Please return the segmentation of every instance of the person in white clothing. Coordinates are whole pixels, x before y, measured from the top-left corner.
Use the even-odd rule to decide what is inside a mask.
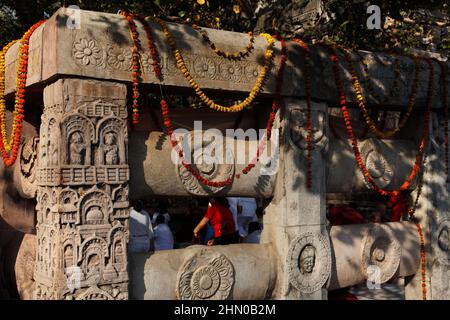
[[[239,198],[237,197],[227,197],[228,202],[229,204],[229,208],[233,216],[233,221],[234,219],[236,231],[238,231],[239,230],[238,225],[238,221],[237,217],[238,213],[238,207],[237,209]]]
[[[156,226],[154,229],[154,239],[155,251],[162,250],[168,250],[173,249],[174,240],[173,237],[172,233],[169,227],[165,222],[165,218],[163,215],[159,215],[156,219]]]
[[[250,222],[257,221],[256,212],[257,206],[256,199],[252,198],[246,198],[240,197],[238,201],[237,208],[237,214],[238,212],[237,219],[238,223],[239,233],[242,238],[246,237],[248,233],[248,226]]]
[[[159,203],[156,208],[152,218],[152,224],[155,225],[156,225],[156,220],[159,215],[163,215],[165,219],[164,223],[168,225],[169,225],[170,220],[170,216],[167,210],[167,208],[165,204],[163,203]]]
[[[132,209],[131,207],[129,226],[130,234],[130,240],[128,246],[128,251],[132,253],[149,252],[151,247],[151,243],[154,236],[152,224],[149,215],[143,210],[143,206],[141,201],[137,201]]]

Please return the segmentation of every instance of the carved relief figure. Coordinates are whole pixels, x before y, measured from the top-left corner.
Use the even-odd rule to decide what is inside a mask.
[[[48,150],[48,154],[49,156],[48,161],[48,165],[58,165],[58,148],[56,143],[55,140],[50,139],[49,141]]]
[[[64,251],[64,267],[66,268],[72,266],[74,263],[73,251],[73,247],[71,245],[67,245]]]
[[[315,261],[316,256],[314,247],[310,245],[306,245],[308,246],[305,246],[301,253],[299,258],[300,266],[301,273],[304,274],[308,273],[308,274],[312,273],[313,269],[314,269]]]
[[[80,132],[76,131],[71,135],[70,140],[70,164],[83,165],[86,151],[86,145],[84,141],[83,135]]]
[[[105,134],[104,141],[105,144],[103,148],[104,148],[104,152],[105,162],[108,165],[115,165],[119,163],[119,149],[117,145],[117,142],[116,137],[113,132],[109,132]]]
[[[440,248],[444,251],[448,251],[450,246],[449,229],[447,228],[443,228],[439,234],[438,239],[438,244]]]

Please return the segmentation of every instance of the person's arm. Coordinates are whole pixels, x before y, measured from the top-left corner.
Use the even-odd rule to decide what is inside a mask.
[[[198,224],[194,229],[194,231],[193,232],[195,237],[198,238],[198,232],[208,223],[209,219],[209,218],[205,216]]]

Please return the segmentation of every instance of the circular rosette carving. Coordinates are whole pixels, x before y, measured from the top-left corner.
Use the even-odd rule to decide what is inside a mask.
[[[24,196],[28,198],[33,198],[37,195],[36,175],[35,175],[37,163],[37,158],[39,142],[39,137],[34,137],[27,140],[22,146],[20,150],[20,172],[21,190]]]
[[[242,76],[242,66],[238,63],[234,61],[222,61],[219,66],[219,70],[220,72],[221,78],[225,80],[234,82],[238,82],[241,80]]]
[[[362,265],[363,273],[367,275],[369,266],[375,266],[379,268],[380,272],[380,283],[384,283],[390,280],[396,273],[399,267],[401,255],[401,247],[399,243],[396,239],[392,230],[386,225],[374,224],[367,229],[363,240],[362,253]]]
[[[248,81],[255,81],[258,77],[261,69],[258,64],[255,64],[251,63],[253,64],[248,64],[244,65],[244,73]]]
[[[121,70],[124,71],[131,71],[132,69],[132,52],[129,48],[121,49],[110,46],[107,51],[107,59],[108,65],[115,69]]]
[[[234,269],[230,261],[221,253],[215,252],[211,249],[202,249],[187,260],[182,266],[177,277],[177,285],[176,290],[177,298],[183,300],[198,300],[202,299],[213,300],[224,300],[229,298],[234,284]]]
[[[436,232],[433,234],[434,238],[435,250],[437,258],[442,264],[446,265],[450,265],[450,219],[443,219],[439,224]]]
[[[380,188],[384,188],[390,185],[393,180],[394,176],[394,171],[388,161],[385,157],[381,152],[382,148],[379,141],[374,139],[366,140],[361,149],[361,155],[365,166],[367,170],[375,182]]]
[[[182,144],[185,157],[187,160],[191,159],[190,166],[195,170],[203,177],[213,182],[224,181],[228,179],[233,179],[235,169],[233,152],[223,142],[223,144],[214,139],[208,140],[204,140],[196,146],[193,139],[193,135],[187,135],[183,140]],[[188,192],[195,195],[205,196],[218,193],[229,186],[208,186],[200,182],[180,161],[177,165],[177,173],[182,183]],[[191,150],[190,158],[185,155],[189,155],[189,150]],[[185,139],[191,143],[184,143]]]
[[[92,39],[84,39],[84,38],[74,42],[73,47],[72,53],[75,61],[82,65],[89,66],[96,66],[101,64],[102,56],[101,50],[96,41]]]
[[[307,110],[305,105],[305,108],[291,108],[289,115],[289,139],[292,145],[302,151],[307,149]],[[327,119],[327,115],[321,111],[312,111],[311,114],[312,123],[311,138],[311,144],[314,149],[321,150],[327,145],[328,139],[326,135]]]
[[[331,259],[329,242],[324,235],[308,232],[293,239],[289,247],[287,258],[287,269],[289,282],[298,290],[305,293],[311,293],[317,291],[323,287],[329,278],[331,270]]]
[[[194,71],[199,77],[213,79],[215,76],[217,72],[217,68],[215,63],[214,60],[207,57],[201,56],[197,56],[194,61]]]

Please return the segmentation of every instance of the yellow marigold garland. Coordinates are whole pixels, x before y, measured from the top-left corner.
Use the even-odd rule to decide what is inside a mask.
[[[356,97],[358,105],[362,113],[366,123],[370,130],[377,136],[385,139],[391,137],[401,130],[406,124],[412,111],[415,104],[416,98],[419,82],[419,77],[420,65],[417,57],[413,56],[413,58],[415,65],[415,74],[413,82],[411,94],[409,98],[407,109],[406,113],[400,121],[397,127],[386,131],[381,131],[374,122],[371,117],[365,105],[365,101],[362,93],[360,84],[357,78],[354,66],[349,52],[347,49],[343,49],[344,54],[349,67],[350,74],[351,74],[354,93]]]
[[[265,60],[264,65],[248,97],[242,102],[228,107],[217,104],[204,93],[191,75],[178,48],[177,48],[175,39],[164,21],[156,17],[146,17],[146,19],[155,22],[161,26],[174,55],[177,66],[199,98],[209,107],[218,111],[227,112],[239,112],[251,104],[261,90],[268,73],[272,61],[274,41],[271,35],[264,33],[260,35],[266,38],[268,45],[265,54]]]

